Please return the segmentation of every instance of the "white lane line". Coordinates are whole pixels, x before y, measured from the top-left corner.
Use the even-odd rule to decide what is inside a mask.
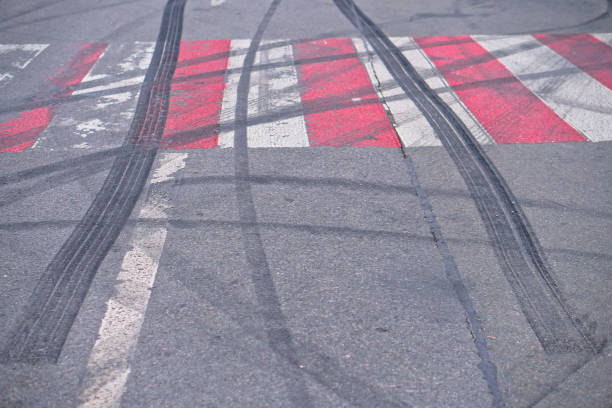
[[[384,101],[393,118],[392,122],[402,142],[404,147],[427,146],[437,146],[441,145],[433,129],[419,110],[393,78],[377,54],[366,45],[362,39],[353,39],[356,50],[380,99]]]
[[[262,123],[248,126],[247,130],[248,146],[253,148],[262,147],[308,147],[309,143],[301,103],[301,98],[298,88],[298,80],[293,58],[292,46],[282,39],[274,41],[263,41],[261,44],[264,49],[257,52],[254,69],[252,73],[249,97],[249,117],[256,121],[260,118]],[[258,66],[271,66],[265,69],[258,69]],[[280,115],[280,119],[273,119],[276,115]]]
[[[426,82],[431,89],[447,104],[470,131],[477,141],[481,144],[491,144],[495,143],[493,139],[463,103],[431,60],[411,37],[391,38],[394,43],[413,66],[417,72]]]
[[[248,103],[248,116],[251,123],[247,129],[248,147],[254,148],[271,147],[308,147],[309,143],[301,105],[301,99],[298,87],[297,73],[294,66],[292,48],[285,40],[262,41],[263,50],[259,50],[255,57],[255,65],[251,75]],[[225,83],[224,93],[220,118],[220,132],[218,144],[221,148],[233,147],[235,108],[238,84],[244,59],[251,40],[232,40]],[[263,64],[266,68],[260,69]],[[276,114],[279,118],[275,119]]]
[[[612,140],[612,91],[598,81],[546,46],[530,35],[519,36],[472,36],[475,40],[497,59],[532,92],[551,108],[556,114],[592,141]]]
[[[218,146],[222,148],[228,148],[233,147],[234,139],[234,121],[237,96],[237,90],[243,64],[246,53],[250,44],[250,40],[236,39],[231,41],[227,69],[225,77],[225,85],[222,102],[222,106],[219,120],[220,122],[220,130],[218,140]]]
[[[593,33],[591,35],[600,41],[610,46],[612,46],[612,33]]]
[[[156,219],[156,224],[137,223],[130,245],[131,249],[124,256],[115,287],[115,293],[107,303],[107,308],[99,329],[98,338],[94,345],[87,364],[88,377],[87,386],[79,395],[81,403],[78,408],[99,408],[118,407],[130,372],[130,360],[136,346],[154,282],[167,234],[167,222],[168,216],[166,212],[171,206],[164,193],[156,188],[157,184],[172,179],[175,173],[184,167],[188,153],[165,152],[160,154],[157,169],[153,172],[149,194],[139,213],[138,219]]]
[[[143,83],[145,76],[143,75],[126,79],[88,88],[82,88],[77,90],[73,92],[73,95],[79,95],[98,92],[110,90],[120,88],[140,85]],[[86,83],[82,85],[86,85]]]
[[[224,3],[225,3],[226,0],[211,0],[211,6],[214,7],[218,6]]]

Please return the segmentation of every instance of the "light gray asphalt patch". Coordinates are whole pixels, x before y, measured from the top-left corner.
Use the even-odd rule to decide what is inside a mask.
[[[131,377],[123,402],[127,406],[287,406],[289,402],[284,385],[292,370],[301,370],[315,406],[409,406],[413,404],[490,406],[490,397],[477,366],[478,359],[465,315],[446,276],[398,149],[313,148],[309,149],[252,149],[249,154],[255,209],[270,270],[301,367],[295,368],[267,344],[265,317],[246,266],[236,196],[231,176],[233,172],[232,151],[191,152],[176,188],[175,206],[170,217],[170,228]],[[163,391],[164,376],[150,376],[157,366],[176,375],[176,394]]]

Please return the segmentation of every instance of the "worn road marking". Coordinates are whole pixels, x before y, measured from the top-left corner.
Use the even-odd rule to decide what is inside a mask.
[[[248,147],[305,147],[309,146],[300,98],[297,76],[293,61],[292,47],[287,41],[277,40],[273,41],[263,41],[255,57],[255,65],[251,78],[249,94],[249,123],[247,133]]]
[[[416,37],[415,41],[433,62],[463,102],[494,139],[499,143],[527,143],[585,141],[583,137],[554,113],[550,108],[527,88],[508,70],[473,39],[468,36],[455,36],[451,37]]]
[[[75,148],[89,149],[115,147],[121,144],[125,134],[129,130],[130,120],[134,111],[146,70],[153,54],[154,43],[136,42],[127,44],[113,44],[109,45],[72,95],[81,97],[76,100],[57,108],[57,118],[51,122],[47,130],[42,133],[34,149],[39,150],[59,150]]]
[[[0,44],[0,56],[5,56],[10,59],[10,66],[23,70],[28,66],[30,62],[49,46],[49,44]],[[2,57],[2,64],[3,66],[5,57]]]
[[[559,54],[603,84],[610,89],[612,89],[612,47],[592,36],[588,34],[534,34],[535,38],[552,49]]]
[[[300,62],[297,66],[298,78],[308,137],[311,145],[366,147],[367,146],[396,147],[400,146],[395,132],[384,110],[350,39],[344,38],[333,38],[311,41],[302,41],[294,45],[294,54]]]
[[[234,121],[238,84],[246,52],[250,44],[250,40],[235,39],[231,41],[227,69],[225,77],[225,88],[222,101],[222,105],[220,119],[220,130],[218,138],[218,146],[224,148],[231,148],[234,144]]]
[[[160,144],[160,148],[174,148],[178,149],[199,148],[213,148],[217,146],[219,130],[218,126],[224,87],[224,77],[228,61],[230,40],[206,40],[204,41],[185,41],[181,43],[178,62],[171,85],[171,94],[165,128]]]
[[[477,41],[516,77],[534,94],[546,103],[549,108],[557,115],[591,141],[609,140],[612,133],[612,115],[610,111],[612,104],[612,91],[588,74],[531,36],[473,36]],[[550,125],[536,118],[531,126],[541,129],[550,128]]]
[[[402,142],[403,146],[409,147],[422,146],[440,146],[441,142],[437,138],[433,129],[411,100],[406,96],[404,92],[391,75],[378,55],[369,49],[362,39],[354,39],[353,42],[365,68],[381,99],[386,105],[392,116],[395,129]]]
[[[460,97],[455,93],[444,77],[439,71],[423,50],[419,48],[413,38],[409,37],[402,38],[390,38],[396,45],[431,89],[445,102],[465,125],[480,144],[490,144],[494,142],[493,138],[488,133],[462,101]]]
[[[612,33],[518,36],[491,36],[397,37],[390,39],[423,80],[463,123],[479,143],[528,143],[611,140],[612,136],[609,104],[612,100]],[[306,147],[311,145],[396,147],[398,136],[404,146],[441,146],[440,140],[413,100],[405,94],[378,55],[368,52],[362,40],[337,38],[308,41],[269,40],[263,43],[256,55],[249,94],[248,147]],[[36,106],[4,118],[0,126],[0,152],[19,152],[33,145],[37,149],[89,149],[116,145],[113,134],[124,129],[131,116],[152,52],[152,43],[137,42],[130,44],[89,44],[81,59],[68,62],[63,70],[75,70],[84,77],[79,83],[61,76],[52,80],[65,87],[56,97],[75,97],[78,109],[71,98],[62,99],[66,106]],[[170,109],[160,148],[200,148],[233,147],[235,100],[238,80],[249,40],[186,41],[181,44],[181,59],[172,82]],[[0,45],[0,86],[9,82],[21,68],[26,68],[33,58],[47,48],[46,44]],[[92,138],[90,132],[75,131],[77,123],[97,118],[102,108],[104,113],[100,126],[107,132],[105,138]],[[82,68],[93,65],[89,71]]]
[[[34,145],[38,137],[47,127],[54,116],[55,106],[43,106],[32,109],[22,111],[0,124],[0,152],[21,152]],[[59,68],[57,74],[49,78],[50,82],[58,88],[58,92],[54,95],[53,99],[60,100],[73,94],[74,89],[88,73],[105,49],[107,45],[96,43],[78,44],[75,55],[63,66]],[[17,62],[21,66],[27,66],[32,59]],[[34,52],[40,48],[33,47]]]
[[[150,191],[137,217],[144,220],[136,225],[130,245],[131,249],[124,256],[115,287],[115,294],[107,301],[107,308],[87,365],[88,377],[88,385],[80,394],[81,408],[105,408],[118,406],[130,372],[130,359],[137,343],[167,235],[167,211],[171,206],[163,191],[159,188],[159,184],[173,179],[176,172],[185,167],[186,153],[163,152],[159,156],[159,166],[152,174]],[[154,225],[146,223],[146,219],[152,219],[157,221]]]
[[[0,44],[0,88],[7,84],[13,78],[17,71],[25,69],[32,60],[48,47],[48,44]]]

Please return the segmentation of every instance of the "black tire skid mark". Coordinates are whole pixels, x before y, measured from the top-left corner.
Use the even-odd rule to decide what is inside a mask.
[[[0,358],[4,362],[57,362],[65,341],[97,270],[102,261],[121,231],[135,205],[148,177],[164,127],[169,99],[170,83],[176,64],[181,36],[183,13],[186,0],[169,0],[165,8],[155,50],[142,87],[133,120],[122,148],[127,154],[116,157],[102,187],[85,215],[44,272],[26,306]]]
[[[424,81],[399,50],[369,18],[350,0],[333,0],[345,15],[365,36],[396,81],[419,108],[435,131],[457,167],[467,186],[484,223],[503,271],[517,298],[525,316],[545,351],[549,353],[586,351],[596,352],[599,347],[584,323],[575,316],[551,274],[536,236],[515,197],[499,172],[470,132],[454,113]]]
[[[284,372],[287,377],[285,383],[291,405],[298,407],[312,407],[313,403],[301,371],[297,350],[284,316],[267,259],[259,228],[249,175],[249,161],[247,137],[249,93],[251,72],[253,69],[255,57],[266,28],[281,0],[272,0],[251,41],[245,57],[238,85],[234,121],[234,159],[235,187],[243,242],[248,267],[261,315],[264,321],[269,345],[272,350],[281,356],[297,370]]]

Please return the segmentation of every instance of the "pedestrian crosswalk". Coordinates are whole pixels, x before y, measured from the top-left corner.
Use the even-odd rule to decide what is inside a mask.
[[[612,139],[612,34],[536,34],[417,37],[397,37],[391,39],[424,81],[454,112],[480,143],[490,144],[603,141]],[[368,44],[360,38],[330,38],[311,40],[269,40],[262,43],[255,58],[248,96],[247,143],[250,148],[293,148],[315,146],[390,147],[437,146],[441,144],[433,127],[420,112],[414,96],[406,95]],[[21,152],[27,150],[105,149],[120,145],[132,119],[140,88],[153,53],[153,43],[137,42],[117,44],[90,43],[75,45],[73,55],[60,67],[49,67],[47,81],[54,90],[52,98],[6,102],[0,111],[0,152]],[[222,40],[182,41],[172,82],[166,122],[160,145],[162,149],[232,148],[234,142],[235,112],[239,79],[250,40]],[[2,44],[0,48],[0,88],[28,80],[30,63],[45,53],[54,53],[55,44]]]

